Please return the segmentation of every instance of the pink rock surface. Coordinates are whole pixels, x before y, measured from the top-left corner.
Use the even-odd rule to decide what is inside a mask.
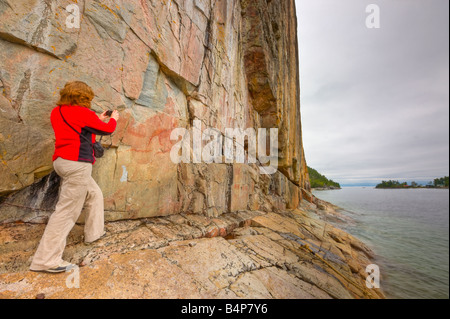
[[[77,3],[82,14],[79,28],[68,28],[66,20],[70,14],[64,8],[73,1],[17,1],[5,0],[0,13],[0,170],[0,196],[6,196],[0,207],[0,221],[24,221],[45,222],[58,195],[48,186],[57,183],[52,173],[53,133],[48,116],[58,99],[59,91],[68,80],[83,80],[95,90],[93,109],[99,113],[107,109],[118,109],[122,115],[112,139],[106,137],[103,144],[112,146],[95,165],[93,175],[104,192],[107,220],[160,216],[188,212],[202,213],[211,216],[245,209],[270,211],[297,207],[301,188],[308,188],[308,179],[301,140],[299,100],[296,19],[293,0],[279,2],[232,0],[107,1],[85,0]],[[194,119],[201,120],[203,128],[213,128],[224,134],[226,128],[279,128],[279,171],[273,175],[260,175],[257,165],[238,164],[172,163],[169,152],[176,141],[169,140],[172,130],[180,127],[191,131]],[[53,198],[45,202],[32,200],[36,194],[43,198]]]

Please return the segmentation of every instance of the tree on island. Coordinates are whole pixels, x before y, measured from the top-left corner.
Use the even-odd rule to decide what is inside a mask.
[[[377,184],[375,188],[418,188],[422,187],[415,182],[411,182],[411,185],[408,185],[407,182],[400,183],[398,180],[390,180],[386,181],[382,181],[381,183]],[[449,187],[449,178],[450,177],[447,176],[443,177],[434,179],[434,182],[430,182],[425,186],[428,188],[436,188]]]
[[[449,187],[449,176],[447,176],[443,177],[434,179],[434,187]]]
[[[383,181],[374,188],[403,188],[408,185],[407,184],[406,182],[402,183],[401,183],[397,180],[390,180],[386,181]]]

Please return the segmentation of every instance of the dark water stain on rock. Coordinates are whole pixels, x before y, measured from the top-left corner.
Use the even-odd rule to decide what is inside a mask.
[[[17,221],[34,222],[44,222],[49,214],[54,210],[59,197],[59,190],[61,179],[55,172],[52,172],[35,183],[17,192],[4,197],[0,200],[0,222],[13,222]]]

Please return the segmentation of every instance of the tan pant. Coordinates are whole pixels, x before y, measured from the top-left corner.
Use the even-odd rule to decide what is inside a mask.
[[[33,259],[30,270],[44,270],[58,266],[62,261],[62,257],[66,244],[66,238],[75,224],[81,213],[84,203],[86,210],[86,215],[84,233],[86,242],[90,242],[95,240],[102,236],[104,231],[104,207],[102,191],[92,177],[92,164],[66,160],[58,157],[53,164],[55,171],[62,179],[59,198],[55,210],[50,217],[42,238]]]

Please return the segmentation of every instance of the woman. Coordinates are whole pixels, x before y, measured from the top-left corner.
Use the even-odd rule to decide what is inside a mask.
[[[91,176],[93,165],[95,161],[93,145],[96,135],[109,135],[114,132],[120,114],[114,110],[108,123],[103,122],[107,117],[105,112],[98,117],[90,108],[94,94],[91,88],[82,81],[68,82],[60,92],[60,99],[51,114],[51,121],[55,136],[55,151],[53,157],[53,167],[62,180],[59,199],[54,212],[50,217],[44,233],[30,267],[33,271],[56,272],[63,272],[75,266],[62,260],[62,256],[66,243],[66,238],[79,217],[84,204],[86,204],[86,216],[84,233],[86,243],[95,241],[104,235],[104,207],[102,191]]]

